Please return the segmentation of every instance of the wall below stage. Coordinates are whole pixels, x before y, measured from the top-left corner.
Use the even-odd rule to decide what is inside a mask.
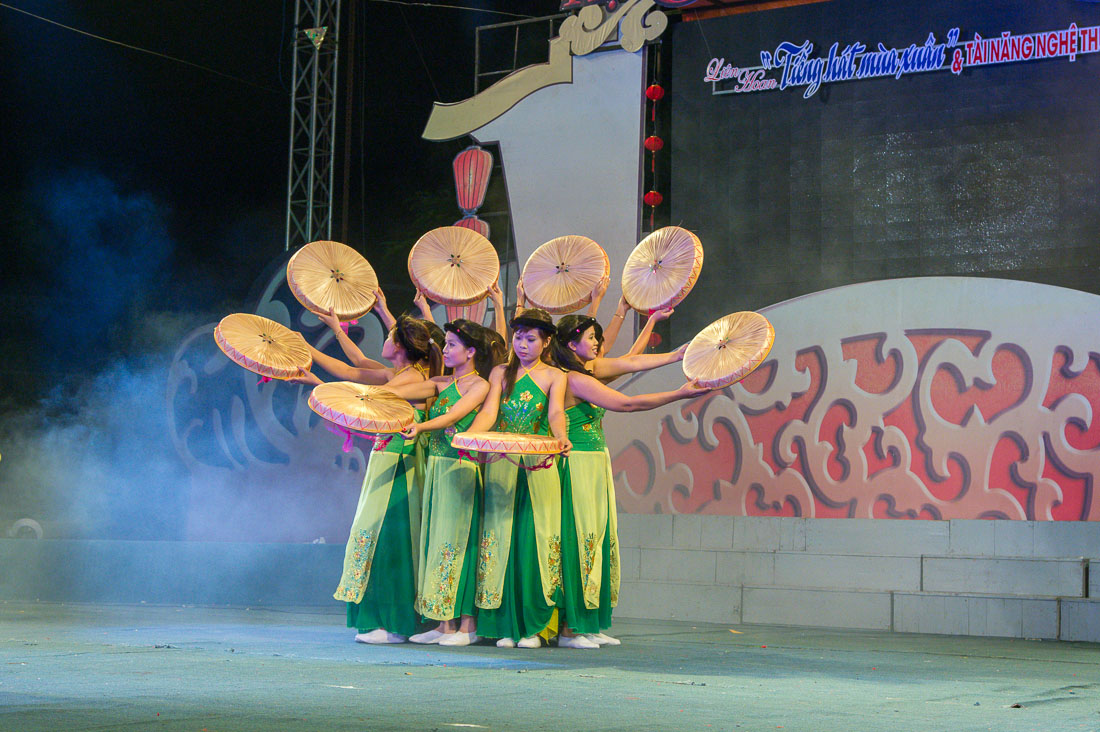
[[[1080,522],[970,521],[924,521],[619,514],[622,585],[617,617],[665,619],[735,624],[772,624],[947,634],[1041,638],[1100,642],[1100,523]]]
[[[858,520],[619,514],[622,584],[616,617],[742,624],[773,624],[964,635],[1039,638],[1100,642],[1100,524],[1077,522]],[[0,545],[0,601],[33,601],[263,606],[304,605],[340,608],[332,596],[344,553],[343,545],[2,539]]]

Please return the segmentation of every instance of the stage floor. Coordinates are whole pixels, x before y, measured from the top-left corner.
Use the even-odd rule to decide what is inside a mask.
[[[624,645],[592,651],[559,649],[505,650],[486,645],[452,649],[414,646],[370,646],[354,643],[338,606],[333,611],[226,608],[30,604],[0,603],[0,731],[149,729],[194,732],[318,730],[556,730],[925,730],[1100,730],[1100,647],[1095,644],[834,631],[757,626],[726,627],[622,620],[613,629]]]

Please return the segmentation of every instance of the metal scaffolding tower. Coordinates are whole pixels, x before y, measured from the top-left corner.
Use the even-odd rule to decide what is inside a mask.
[[[336,121],[336,98],[340,0],[296,0],[291,95],[290,138],[287,207],[286,250],[296,249],[315,239],[331,239]]]

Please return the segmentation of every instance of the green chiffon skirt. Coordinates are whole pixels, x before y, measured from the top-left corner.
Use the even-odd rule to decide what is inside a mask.
[[[611,567],[613,526],[608,518],[602,543],[602,568],[598,607],[589,609],[585,604],[581,563],[582,552],[578,542],[576,524],[574,516],[574,488],[568,463],[564,469],[560,471],[563,492],[562,505],[562,531],[561,536],[563,597],[559,607],[561,611],[561,624],[566,625],[575,633],[597,633],[611,626],[612,607],[611,588],[612,582]],[[593,475],[591,480],[599,480],[601,476]]]
[[[422,628],[414,606],[417,579],[412,553],[412,528],[410,523],[408,487],[404,471],[399,471],[392,486],[386,513],[378,538],[369,579],[362,601],[358,603],[347,602],[347,626],[363,633],[382,627],[390,632],[407,636],[418,632]]]
[[[517,468],[518,474],[513,516],[511,546],[501,594],[501,602],[498,608],[478,610],[478,635],[489,638],[510,638],[515,641],[538,634],[548,626],[556,608],[555,604],[547,605],[544,596],[537,547],[533,510],[527,483],[527,471]],[[556,594],[555,601],[561,602],[560,589]]]
[[[479,485],[473,490],[473,507],[458,585],[453,613],[449,619],[457,619],[464,615],[476,616],[479,612],[476,606],[476,584],[480,530],[481,498],[481,486]],[[436,491],[449,489],[445,482],[432,480],[434,475],[429,478],[429,487],[426,491],[427,501],[423,508],[424,519],[421,531],[422,553],[422,562],[428,562],[427,551],[432,533],[431,529],[433,522],[447,520],[447,517],[433,515],[433,501]],[[443,618],[423,617],[424,622],[437,622]]]

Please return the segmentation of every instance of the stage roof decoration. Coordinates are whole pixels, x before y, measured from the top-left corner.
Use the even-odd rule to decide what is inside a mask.
[[[502,115],[527,96],[545,87],[572,82],[572,56],[586,55],[605,44],[617,31],[622,49],[633,54],[647,42],[657,39],[668,26],[668,17],[657,7],[680,7],[688,4],[687,0],[603,0],[598,2],[574,4],[567,8],[580,7],[577,13],[563,21],[558,36],[549,42],[549,62],[519,69],[471,98],[455,103],[435,102],[423,134],[424,139],[440,141],[454,139],[475,131]]]
[[[619,0],[562,0],[560,7],[560,11],[571,11],[580,9],[589,6],[606,6],[609,10],[613,10],[620,4]],[[657,4],[664,7],[676,8],[687,6],[697,1],[695,0],[656,0]]]

